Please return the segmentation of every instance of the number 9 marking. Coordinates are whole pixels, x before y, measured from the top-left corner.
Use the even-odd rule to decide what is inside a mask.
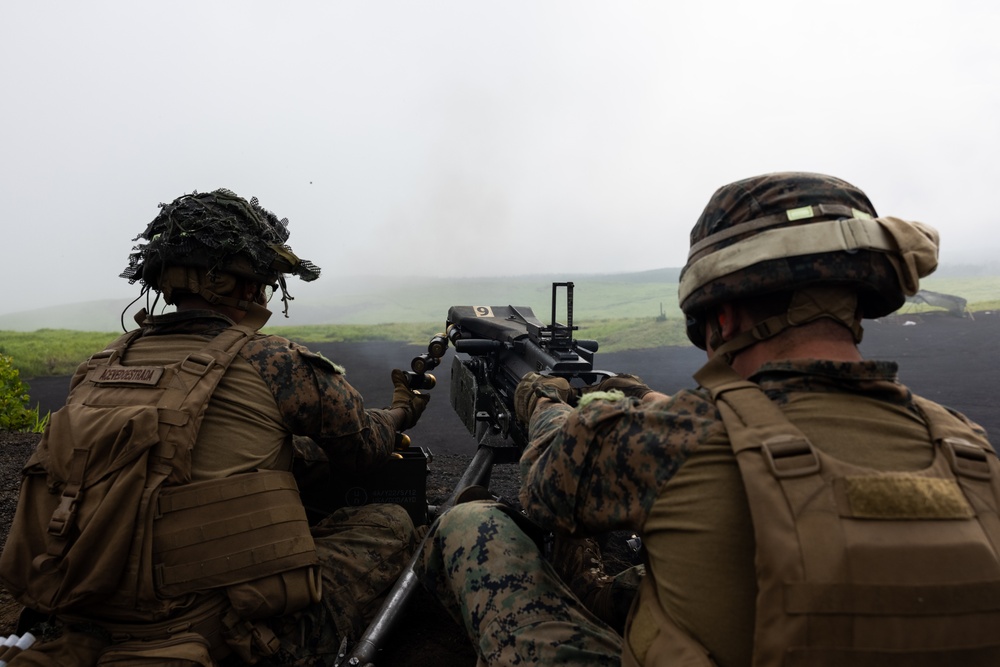
[[[494,317],[491,307],[485,306],[477,306],[473,308],[477,317]]]

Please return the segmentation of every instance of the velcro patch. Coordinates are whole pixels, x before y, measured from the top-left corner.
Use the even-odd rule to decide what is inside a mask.
[[[623,392],[617,389],[613,389],[608,391],[594,391],[583,394],[578,400],[578,406],[583,407],[596,400],[615,401],[624,400],[625,396]]]
[[[305,350],[301,353],[304,360],[318,366],[323,367],[334,373],[342,375],[346,375],[346,371],[344,367],[332,361],[321,354],[321,353]]]
[[[967,519],[973,517],[974,513],[955,480],[904,474],[884,475],[847,477],[843,481],[851,517],[866,519]]]
[[[92,369],[87,376],[87,380],[99,384],[123,384],[146,385],[152,386],[157,384],[164,371],[163,366],[115,366],[103,366]]]

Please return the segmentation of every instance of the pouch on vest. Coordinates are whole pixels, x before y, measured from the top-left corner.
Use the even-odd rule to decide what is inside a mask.
[[[916,398],[937,451],[933,463],[924,470],[903,473],[871,470],[843,462],[816,449],[757,385],[744,380],[717,358],[712,360],[694,376],[711,392],[725,424],[745,484],[755,535],[758,588],[753,666],[822,667],[838,665],[923,666],[954,664],[996,667],[1000,662],[1000,463],[989,443],[939,405]],[[872,433],[872,446],[878,446],[878,433]]]
[[[150,477],[149,452],[159,442],[157,409],[146,406],[104,409],[72,404],[53,414],[48,432],[26,467],[18,505],[2,560],[3,584],[26,605],[47,613],[82,605],[115,590],[126,568],[146,486],[163,478]],[[51,435],[62,434],[61,446],[50,446]]]
[[[206,590],[224,588],[235,610],[243,619],[260,619],[297,611],[320,600],[321,585],[314,542],[292,472],[258,471],[220,479],[164,488],[158,498],[152,545],[153,563],[158,592],[173,597]]]
[[[66,406],[54,413],[41,441],[25,467],[18,506],[0,562],[0,578],[7,589],[24,605],[42,612],[86,615],[97,608],[104,618],[155,618],[173,605],[158,598],[153,581],[149,531],[157,493],[165,482],[182,484],[190,480],[191,452],[210,397],[233,359],[264,320],[248,316],[246,326],[233,326],[181,361],[162,367],[126,366],[119,363],[123,352],[139,332],[127,333],[89,361],[86,377],[75,381]]]

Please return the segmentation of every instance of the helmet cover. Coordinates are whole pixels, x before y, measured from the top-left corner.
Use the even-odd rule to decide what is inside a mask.
[[[145,241],[134,246],[127,267],[120,275],[131,283],[141,281],[145,289],[160,289],[160,281],[165,269],[174,266],[197,267],[212,272],[230,273],[251,281],[284,288],[283,274],[291,273],[308,282],[319,277],[320,269],[308,261],[299,259],[285,243],[289,236],[287,218],[279,220],[273,213],[261,207],[256,197],[248,201],[227,189],[219,189],[209,193],[194,193],[181,196],[169,204],[160,204],[160,212],[133,241]]]
[[[862,317],[880,317],[895,311],[904,303],[905,297],[898,273],[887,251],[860,248],[800,253],[778,249],[763,255],[761,261],[721,275],[710,270],[701,279],[692,267],[710,265],[728,247],[747,242],[752,238],[790,227],[804,227],[832,220],[868,221],[878,216],[866,194],[855,186],[835,177],[805,172],[785,172],[761,175],[729,184],[716,190],[690,233],[691,249],[687,263],[681,273],[681,308],[688,318],[688,336],[697,344],[704,346],[702,321],[708,310],[719,304],[744,298],[794,290],[812,285],[843,286],[857,290]],[[819,226],[795,235],[804,238],[819,230]]]

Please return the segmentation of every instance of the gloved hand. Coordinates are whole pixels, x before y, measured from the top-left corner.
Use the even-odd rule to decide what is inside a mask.
[[[572,394],[572,390],[569,383],[565,378],[541,375],[532,371],[523,376],[515,390],[514,401],[515,415],[519,421],[527,424],[535,408],[540,397],[544,396],[552,400],[567,402]]]
[[[617,390],[622,392],[626,396],[641,399],[653,391],[653,390],[644,383],[640,377],[634,375],[622,373],[605,379],[596,385],[585,388],[583,393],[587,393],[595,391],[606,391]]]
[[[390,409],[398,408],[403,410],[405,417],[398,430],[405,430],[414,426],[425,409],[430,399],[429,395],[410,389],[406,381],[405,373],[399,369],[392,369],[391,376],[394,388]]]

